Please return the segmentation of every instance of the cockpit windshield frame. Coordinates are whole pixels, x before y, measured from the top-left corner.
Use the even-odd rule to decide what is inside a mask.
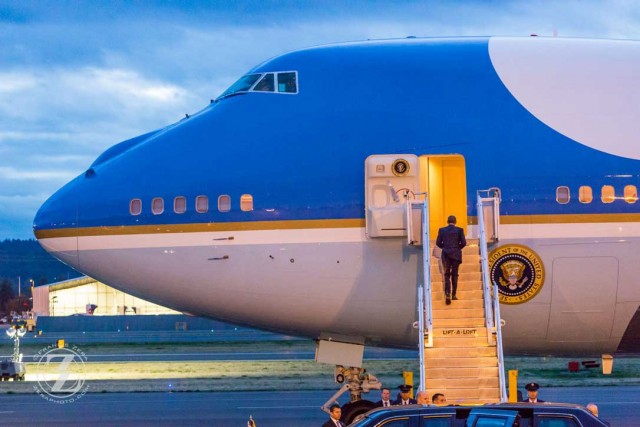
[[[251,92],[290,95],[294,95],[299,94],[298,71],[275,71],[260,73],[252,73],[244,75],[239,79],[217,98],[216,101],[233,95],[244,94]]]

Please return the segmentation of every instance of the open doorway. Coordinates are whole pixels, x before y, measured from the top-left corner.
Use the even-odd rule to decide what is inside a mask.
[[[430,236],[436,236],[439,228],[446,225],[446,220],[449,215],[455,215],[457,219],[457,225],[463,228],[466,235],[467,229],[467,201],[465,161],[461,155],[424,155],[419,157],[420,177],[420,190],[428,193],[429,201]]]

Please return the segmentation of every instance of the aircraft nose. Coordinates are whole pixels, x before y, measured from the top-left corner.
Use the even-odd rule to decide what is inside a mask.
[[[42,247],[52,255],[73,267],[78,268],[77,234],[78,220],[78,201],[74,190],[77,183],[77,179],[70,182],[55,193],[42,205],[36,214],[33,224],[34,235]]]

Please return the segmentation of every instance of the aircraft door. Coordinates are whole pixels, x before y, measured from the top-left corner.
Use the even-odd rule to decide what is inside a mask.
[[[407,198],[414,199],[419,191],[420,184],[419,177],[420,172],[419,167],[418,156],[406,154],[394,154],[392,155],[373,155],[368,157],[365,162],[365,194],[366,216],[366,229],[368,237],[402,237],[407,235],[406,204]]]
[[[457,219],[457,225],[467,231],[467,201],[465,161],[461,155],[425,155],[419,157],[420,169],[420,187],[422,192],[426,191],[429,198],[429,211],[430,227],[429,231],[431,238],[435,239],[439,228],[446,225],[448,215],[455,215]]]

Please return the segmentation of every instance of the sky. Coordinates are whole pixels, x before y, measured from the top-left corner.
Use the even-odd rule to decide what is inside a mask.
[[[414,36],[545,36],[607,38],[640,40],[640,8],[637,1],[494,1],[490,0],[432,1],[363,1],[359,0],[293,1],[256,0],[240,1],[51,1],[1,0],[0,5],[0,240],[33,238],[32,221],[39,206],[60,187],[86,169],[100,153],[116,143],[169,124],[203,108],[249,69],[271,57],[296,49],[335,42]]]

